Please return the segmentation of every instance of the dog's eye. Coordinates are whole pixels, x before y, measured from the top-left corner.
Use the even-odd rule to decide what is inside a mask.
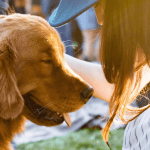
[[[48,59],[49,60],[41,60],[41,62],[48,64],[50,64],[52,61]]]

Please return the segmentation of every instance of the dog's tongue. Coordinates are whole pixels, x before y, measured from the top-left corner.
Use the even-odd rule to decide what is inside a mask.
[[[69,115],[69,113],[63,113],[63,116],[65,121],[69,128],[71,125],[71,119]]]

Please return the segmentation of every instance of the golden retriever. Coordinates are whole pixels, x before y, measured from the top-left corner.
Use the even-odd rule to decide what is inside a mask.
[[[71,70],[65,61],[64,56],[64,47],[57,32],[48,23],[48,22],[40,17],[30,15],[13,14],[9,15],[1,15],[0,18],[0,150],[12,150],[11,142],[15,134],[24,130],[24,123],[26,118],[39,125],[49,126],[53,126],[61,124],[65,120],[69,127],[71,125],[71,121],[68,112],[75,111],[83,106],[93,94],[93,89]]]

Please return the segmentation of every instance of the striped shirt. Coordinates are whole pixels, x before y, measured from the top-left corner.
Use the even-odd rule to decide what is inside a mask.
[[[128,123],[128,124],[125,130],[124,135],[123,147],[122,150],[150,150],[150,108],[149,108],[146,110],[140,115],[135,119]]]

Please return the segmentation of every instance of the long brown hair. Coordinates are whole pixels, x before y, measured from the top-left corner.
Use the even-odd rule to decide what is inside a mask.
[[[100,52],[100,59],[104,73],[106,78],[109,83],[115,83],[115,89],[110,101],[110,105],[109,109],[110,117],[104,129],[102,134],[105,141],[108,141],[109,130],[112,123],[116,117],[120,118],[122,122],[126,123],[130,121],[136,117],[149,107],[149,105],[143,108],[135,108],[129,107],[130,103],[134,100],[137,95],[138,88],[140,85],[141,77],[142,73],[141,70],[136,71],[135,66],[138,45],[140,46],[144,55],[145,59],[145,64],[150,64],[150,0],[106,0],[105,4],[104,21],[102,35],[101,47]],[[132,118],[125,117],[127,113],[131,115],[132,114]]]

